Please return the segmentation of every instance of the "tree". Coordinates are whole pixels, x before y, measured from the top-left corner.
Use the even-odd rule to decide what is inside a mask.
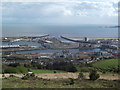
[[[12,63],[7,66],[16,67],[21,65],[18,63]]]
[[[94,80],[93,81],[97,80],[100,76],[99,73],[98,75],[96,70],[92,70],[89,75],[90,80]]]
[[[73,72],[73,73],[77,71],[76,67],[71,63],[68,63],[66,66],[66,71],[69,72]]]
[[[67,63],[66,67],[66,71],[69,72],[73,72],[73,73],[77,71],[76,67],[72,64],[74,63],[68,62],[70,63]]]

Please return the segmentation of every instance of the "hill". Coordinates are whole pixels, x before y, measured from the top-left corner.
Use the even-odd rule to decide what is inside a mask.
[[[118,63],[119,59],[108,59],[106,60],[98,61],[92,64],[93,67],[101,71],[109,71],[118,72],[119,68],[118,70],[119,66]]]

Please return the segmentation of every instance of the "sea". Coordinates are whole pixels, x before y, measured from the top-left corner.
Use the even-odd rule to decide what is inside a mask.
[[[47,25],[31,24],[3,24],[2,27],[2,35],[3,37],[14,36],[38,36],[48,34],[51,36],[59,38],[62,34],[62,36],[73,37],[118,37],[118,28],[113,25]]]

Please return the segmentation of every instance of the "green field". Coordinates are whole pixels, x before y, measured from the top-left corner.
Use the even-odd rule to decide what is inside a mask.
[[[30,69],[30,71],[32,71],[34,73],[56,73],[54,72],[58,73],[62,73],[66,71],[54,70],[46,70],[38,69],[40,70],[36,69],[37,70],[33,69]]]
[[[118,69],[118,60],[120,59],[108,59],[106,60],[98,61],[92,64],[93,66],[94,67],[100,70],[111,71],[119,70]]]

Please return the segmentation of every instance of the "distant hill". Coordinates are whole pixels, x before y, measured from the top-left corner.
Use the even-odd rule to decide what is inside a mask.
[[[105,26],[105,28],[120,28],[120,26]]]

